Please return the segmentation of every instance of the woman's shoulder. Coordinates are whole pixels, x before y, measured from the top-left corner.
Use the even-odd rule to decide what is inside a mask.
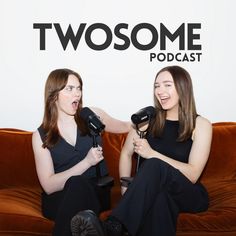
[[[40,140],[42,140],[39,132],[38,129],[36,130],[32,133],[32,142],[33,148],[37,146],[38,146],[38,143],[39,145],[42,141]]]
[[[212,124],[208,119],[204,117],[199,115],[198,117],[197,115],[196,122],[196,126],[212,126]]]
[[[195,133],[201,133],[201,135],[204,131],[204,133],[208,133],[211,134],[212,132],[212,124],[207,118],[200,116],[199,115],[196,119]]]
[[[43,125],[39,126],[34,132],[33,130],[32,137],[38,139],[36,138],[41,138],[41,139],[45,136],[45,132],[42,126]]]
[[[204,130],[205,133],[211,133],[212,131],[212,123],[206,118],[199,115],[198,115],[196,119],[196,124],[194,129],[192,133],[192,137],[191,137],[193,141],[195,138],[196,134],[202,134]]]
[[[212,124],[208,119],[201,116],[198,116],[196,119],[196,125],[194,130],[192,134],[192,139],[193,141],[197,141],[197,143],[209,143],[212,138]]]

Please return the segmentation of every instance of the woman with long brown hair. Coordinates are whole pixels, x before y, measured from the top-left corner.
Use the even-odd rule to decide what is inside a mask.
[[[39,128],[33,134],[32,141],[38,177],[43,190],[42,195],[42,211],[44,216],[55,221],[55,226],[53,232],[55,236],[62,235],[64,236],[71,235],[70,224],[71,218],[80,210],[90,209],[98,214],[103,209],[102,201],[109,198],[109,191],[102,192],[93,180],[97,177],[96,166],[99,162],[100,168],[101,176],[106,176],[108,172],[102,151],[101,136],[96,136],[97,147],[93,147],[93,140],[90,135],[90,131],[85,121],[80,117],[80,113],[83,107],[83,83],[79,74],[69,69],[56,69],[49,74],[45,87],[45,105],[43,121]],[[101,122],[105,125],[105,130],[114,133],[121,133],[130,131],[130,122],[124,122],[113,118],[99,108],[90,108],[93,113],[100,117]]]
[[[199,178],[207,162],[210,150],[212,135],[212,125],[208,120],[197,114],[190,75],[184,68],[177,66],[169,66],[160,70],[155,77],[154,86],[154,102],[156,113],[155,118],[148,124],[144,124],[140,129],[147,130],[146,136],[142,139],[135,128],[130,131],[121,153],[119,171],[120,169],[120,177],[131,177],[132,157],[134,152],[141,156],[144,160],[140,166],[133,180],[129,185],[121,178],[121,189],[123,196],[119,204],[112,212],[106,221],[100,222],[94,213],[90,211],[83,211],[78,213],[73,219],[72,223],[77,224],[77,235],[122,236],[125,231],[134,236],[174,236],[176,233],[176,225],[178,216],[180,212],[188,212],[192,213],[204,211],[208,208],[208,194],[203,185],[199,182]]]

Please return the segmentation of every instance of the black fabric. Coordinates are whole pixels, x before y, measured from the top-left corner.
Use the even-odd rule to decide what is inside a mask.
[[[208,195],[206,190],[200,183],[192,184],[182,173],[165,162],[156,158],[151,158],[144,161],[129,187],[117,207],[113,210],[111,215],[117,218],[125,227],[132,236],[174,236],[176,231],[176,225],[178,214],[181,212],[196,212],[205,211],[208,207]],[[176,138],[178,134],[178,122],[174,121],[167,121],[162,138],[157,139],[149,136],[147,138],[153,148],[158,151],[166,155],[169,154],[174,159],[187,162],[192,143],[191,139],[182,143],[176,142]]]
[[[75,215],[80,211],[89,209],[93,211],[98,214],[103,210],[107,209],[108,206],[106,205],[110,203],[110,188],[100,188],[92,181],[82,176],[73,176],[67,180],[63,191],[58,192],[48,195],[45,193],[42,194],[42,209],[44,216],[55,221],[55,225],[53,233],[54,236],[65,235],[63,236],[71,235],[70,224],[71,219]]]
[[[92,210],[97,214],[104,210],[110,209],[110,194],[112,186],[100,187],[96,185],[96,166],[89,168],[83,175],[73,176],[67,180],[63,190],[53,193],[49,195],[44,192],[42,194],[42,212],[44,216],[55,221],[55,225],[53,235],[57,236],[61,235],[66,236],[71,236],[70,223],[72,217],[80,211],[88,209]],[[79,162],[85,157],[92,146],[93,142],[92,137],[88,136],[81,136],[80,132],[78,129],[76,144],[74,147],[68,143],[61,137],[54,147],[49,149],[53,161],[55,172],[58,173],[67,170]],[[104,160],[100,164],[100,171],[102,176],[106,176],[108,172]],[[41,126],[39,130],[42,141],[45,137],[45,134]],[[99,135],[97,139],[98,144],[102,146],[102,141]]]
[[[110,236],[110,235],[115,236],[124,236],[125,230],[123,227],[123,226],[115,217],[111,216],[109,216],[103,223],[102,221],[102,225],[104,229],[105,233],[105,235]]]
[[[58,173],[66,170],[70,168],[85,158],[86,155],[93,145],[93,141],[92,137],[88,135],[84,136],[81,136],[81,133],[79,129],[77,131],[77,137],[75,146],[73,146],[67,142],[66,141],[66,140],[61,137],[59,137],[59,139],[55,146],[51,148],[49,148],[50,153],[52,157],[55,173]],[[93,166],[83,173],[83,176],[89,177],[96,177],[96,168],[97,167]],[[99,163],[101,175],[103,176],[108,174],[108,170],[105,162],[104,160]],[[43,141],[45,139],[45,135],[44,131],[40,126],[38,130]],[[100,136],[97,136],[96,140],[99,145],[102,146],[102,141]]]
[[[165,155],[176,160],[187,163],[192,144],[192,139],[190,138],[185,141],[181,142],[176,141],[178,137],[179,123],[178,121],[174,121],[166,120],[166,121],[162,136],[159,138],[152,137],[149,133],[147,136],[147,139],[151,147],[164,155]]]

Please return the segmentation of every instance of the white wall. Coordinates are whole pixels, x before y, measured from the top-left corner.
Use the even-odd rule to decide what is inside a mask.
[[[97,106],[102,108],[114,117],[125,120],[129,120],[131,114],[141,108],[152,104],[152,88],[155,75],[163,66],[175,64],[185,67],[192,76],[198,112],[213,122],[222,121],[236,121],[235,103],[236,99],[236,82],[235,74],[236,62],[235,57],[236,49],[235,38],[236,34],[235,27],[236,17],[235,10],[236,4],[234,0],[219,1],[191,0],[170,1],[108,0],[93,1],[83,0],[60,1],[56,0],[43,0],[39,1],[23,0],[1,0],[0,13],[0,69],[1,75],[0,96],[0,127],[11,127],[34,131],[42,121],[43,111],[43,95],[45,81],[50,71],[57,68],[67,67],[78,71],[82,76],[84,83],[84,106]],[[113,34],[113,43],[108,49],[100,51],[94,51],[87,46],[83,35],[76,51],[69,42],[67,49],[64,51],[54,29],[46,31],[46,50],[39,50],[39,30],[33,28],[33,23],[60,23],[61,27],[66,29],[70,23],[75,32],[81,23],[87,23],[87,27],[95,23],[104,23],[112,30],[118,23],[126,23],[130,25],[126,34],[129,35],[133,27],[142,22],[153,24],[159,32],[160,22],[173,32],[183,23],[201,23],[201,29],[196,31],[200,34],[200,40],[194,41],[202,46],[200,62],[179,62],[175,61],[169,62],[149,61],[150,52],[159,53],[159,41],[156,47],[148,51],[141,51],[131,45],[127,50],[119,51],[112,48],[114,42],[121,43]],[[142,30],[139,35],[139,41],[146,45],[151,39],[149,30]],[[102,43],[105,39],[102,31],[96,31],[92,36],[97,44]],[[168,43],[166,52],[178,53],[178,40],[172,43]]]

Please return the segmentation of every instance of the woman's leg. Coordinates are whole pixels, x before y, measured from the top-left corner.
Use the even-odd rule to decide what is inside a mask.
[[[131,235],[137,235],[138,231],[141,229],[147,215],[149,215],[154,206],[157,204],[156,209],[160,203],[160,207],[166,208],[162,202],[163,196],[159,196],[160,193],[165,192],[168,186],[171,182],[172,174],[171,170],[172,170],[171,166],[164,162],[155,158],[145,160],[128,189],[126,193],[125,193],[117,207],[113,210],[111,215],[117,218],[125,227]],[[158,202],[155,204],[156,200]]]
[[[174,236],[176,231],[176,224],[178,215],[180,211],[187,210],[191,212],[195,212],[206,208],[207,196],[202,188],[197,185],[192,184],[186,177],[182,175],[179,171],[168,164],[158,159],[153,158],[145,161],[135,177],[133,181],[117,206],[112,212],[110,217],[100,225],[98,219],[95,215],[90,212],[81,212],[78,216],[79,229],[88,236],[91,231],[94,235],[105,236],[107,231],[109,235],[122,235],[121,228],[122,224],[132,236]]]
[[[55,225],[53,233],[54,236],[62,235],[64,236],[71,235],[70,223],[73,216],[79,211],[89,209],[93,210],[94,212],[98,214],[100,210],[100,205],[95,191],[89,180],[81,176],[74,176],[69,179],[66,183],[63,192],[64,192],[63,197],[60,203],[55,220]]]
[[[177,205],[175,203],[167,193],[163,192],[162,192],[160,193],[159,193],[152,207],[147,213],[147,214],[143,220],[141,226],[136,235],[140,236],[144,236],[148,235],[153,236],[159,235],[157,236],[175,236],[176,234],[176,225],[178,213],[179,213]]]
[[[192,184],[182,173],[168,164],[158,159],[153,158],[145,161],[136,176],[134,180],[116,208],[112,211],[112,216],[116,217],[126,228],[131,235],[146,235],[171,236],[175,235],[177,218],[180,211],[185,211],[194,212],[206,209],[208,200],[205,191],[197,185]]]
[[[195,213],[205,211],[208,209],[209,200],[207,191],[203,185],[199,183],[194,184],[178,170],[175,170],[175,172],[173,180],[168,191],[169,194],[178,206],[179,210],[179,212],[184,212]]]

